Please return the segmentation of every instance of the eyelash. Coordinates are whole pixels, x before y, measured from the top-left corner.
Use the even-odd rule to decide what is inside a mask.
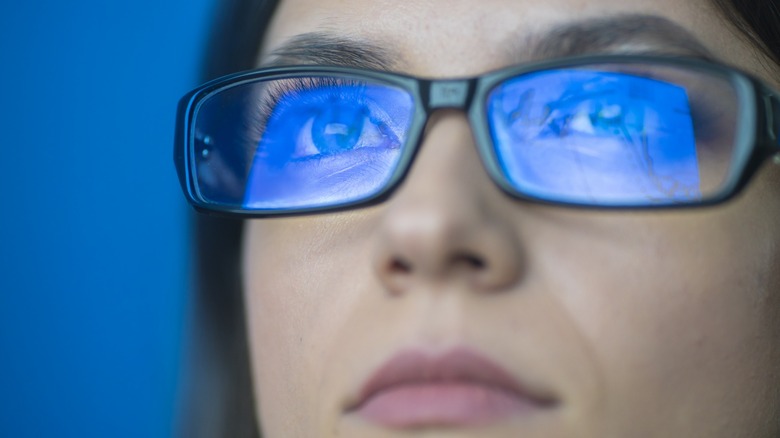
[[[316,77],[305,77],[303,78],[289,78],[276,80],[263,90],[263,95],[252,100],[247,111],[242,132],[242,140],[249,157],[254,155],[260,139],[265,130],[270,117],[278,108],[281,102],[287,101],[306,91],[324,87],[333,87],[337,90],[339,86],[361,86],[366,84],[360,81],[338,78]],[[338,95],[335,90],[333,95]],[[350,99],[355,97],[351,94]]]

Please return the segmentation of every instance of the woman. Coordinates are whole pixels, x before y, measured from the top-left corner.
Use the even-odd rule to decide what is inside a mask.
[[[340,65],[348,68],[272,70],[215,83],[181,100],[177,159],[186,192],[198,207],[242,217],[278,215],[244,222],[199,218],[203,332],[200,406],[194,405],[188,436],[240,436],[257,421],[267,437],[387,436],[670,437],[774,437],[780,435],[780,172],[776,149],[778,98],[780,49],[777,45],[780,20],[776,1],[751,4],[701,0],[688,2],[624,0],[525,2],[503,0],[402,2],[285,0],[276,5],[246,1],[230,6],[219,27],[209,75],[276,65]],[[720,65],[736,65],[760,80],[755,82]],[[427,82],[405,76],[451,80]]]

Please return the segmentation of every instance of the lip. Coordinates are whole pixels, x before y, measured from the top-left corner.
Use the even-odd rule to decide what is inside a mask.
[[[456,348],[434,356],[418,350],[405,350],[398,353],[378,368],[362,387],[357,402],[349,407],[348,412],[354,413],[365,420],[385,427],[403,429],[429,426],[458,427],[478,426],[504,420],[533,416],[548,410],[557,404],[556,398],[539,390],[532,390],[513,377],[499,365],[475,351],[465,348]]]

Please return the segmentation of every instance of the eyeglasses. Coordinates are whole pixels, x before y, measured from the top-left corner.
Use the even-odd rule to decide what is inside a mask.
[[[399,74],[341,67],[303,66],[262,69],[213,80],[183,97],[179,104],[175,145],[175,162],[185,194],[196,209],[250,217],[297,214],[344,209],[382,202],[402,182],[418,151],[428,117],[437,109],[458,109],[466,112],[484,168],[498,187],[514,198],[550,204],[603,208],[647,208],[710,205],[727,200],[741,190],[766,158],[780,154],[780,96],[755,78],[731,68],[701,60],[642,56],[597,56],[566,59],[507,68],[473,78],[429,80]]]

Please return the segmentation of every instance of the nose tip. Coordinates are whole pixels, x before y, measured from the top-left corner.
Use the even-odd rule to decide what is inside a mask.
[[[504,290],[519,280],[522,268],[520,247],[512,235],[512,230],[500,224],[492,224],[476,210],[471,216],[464,212],[456,214],[439,204],[418,208],[406,206],[402,210],[389,214],[381,225],[382,241],[377,252],[375,264],[378,276],[391,293],[396,294],[421,286],[439,286],[444,283],[456,283],[476,292],[488,292]]]

